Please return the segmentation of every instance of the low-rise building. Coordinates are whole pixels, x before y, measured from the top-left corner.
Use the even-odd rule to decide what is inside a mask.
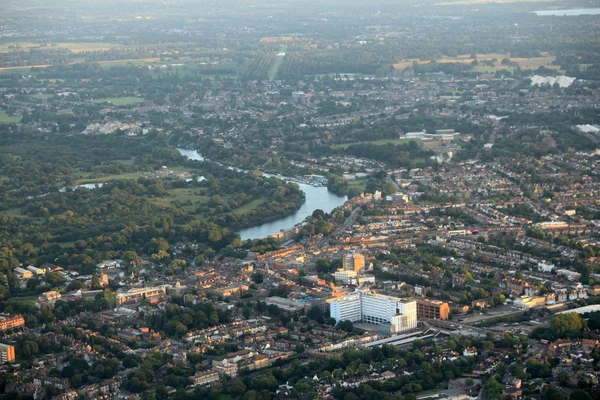
[[[18,267],[13,270],[14,275],[19,279],[30,279],[33,277],[33,273],[30,271],[26,269],[19,267]]]
[[[12,329],[20,327],[25,325],[25,321],[22,315],[16,315],[0,314],[0,330]]]
[[[208,371],[199,372],[193,376],[193,386],[206,385],[210,385],[214,383],[219,381],[220,377],[218,371],[213,369]]]

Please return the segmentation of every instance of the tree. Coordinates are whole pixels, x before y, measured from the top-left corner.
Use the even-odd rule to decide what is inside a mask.
[[[591,395],[586,392],[587,391],[581,389],[577,389],[570,393],[569,400],[592,400],[592,399]]]
[[[338,329],[343,330],[347,332],[352,332],[353,330],[353,324],[351,321],[347,320],[343,320],[338,323],[337,326]]]
[[[484,386],[484,390],[486,395],[486,399],[489,400],[497,400],[501,399],[501,395],[502,393],[503,387],[497,380],[493,378],[489,378],[486,382]]]
[[[544,391],[542,394],[542,398],[548,400],[564,400],[565,396],[561,390],[553,386],[548,386]]]
[[[122,258],[123,264],[124,264],[126,268],[129,268],[138,261],[138,256],[136,252],[132,251],[127,251],[123,253]]]
[[[550,328],[555,336],[559,338],[563,338],[569,336],[578,336],[582,333],[586,326],[585,320],[577,313],[569,313],[565,314],[559,314],[554,316],[551,321]]]
[[[247,390],[247,388],[245,384],[241,381],[237,381],[231,386],[230,390],[231,394],[237,397],[243,395]]]
[[[524,377],[524,372],[522,367],[521,364],[517,363],[513,363],[515,364],[511,364],[508,369],[509,369],[510,374],[515,377],[520,379]]]
[[[100,280],[97,274],[93,274],[91,284],[92,289],[96,290],[101,288],[100,281]]]
[[[325,218],[325,214],[323,210],[319,209],[317,209],[313,211],[312,216],[313,218],[318,219],[323,219]]]
[[[264,280],[264,277],[262,273],[258,272],[257,272],[252,275],[252,277],[253,281],[257,284],[262,284]]]
[[[60,274],[56,272],[47,272],[45,276],[45,281],[53,287],[56,287],[60,285],[66,281],[66,278],[65,278]]]
[[[245,307],[242,309],[242,313],[244,317],[246,320],[250,318],[251,314],[251,309],[247,307]]]

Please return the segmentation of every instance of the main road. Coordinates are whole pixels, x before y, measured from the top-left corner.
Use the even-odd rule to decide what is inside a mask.
[[[357,208],[354,209],[350,215],[344,222],[340,227],[336,228],[334,232],[334,236],[338,236],[342,234],[347,228],[354,224],[354,223],[356,219],[360,213],[361,209],[357,207]]]

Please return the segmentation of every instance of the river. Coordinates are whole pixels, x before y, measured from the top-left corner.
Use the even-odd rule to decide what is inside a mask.
[[[239,233],[242,240],[264,238],[283,229],[288,229],[303,221],[306,217],[311,215],[314,210],[320,209],[327,213],[340,206],[347,200],[347,196],[338,196],[328,191],[326,187],[317,187],[306,184],[296,182],[305,195],[305,202],[297,212],[288,216],[250,228],[243,229]],[[176,148],[181,154],[193,160],[206,160],[201,154],[194,150]],[[275,176],[285,181],[293,182],[291,178],[277,175]],[[269,174],[265,174],[265,176],[274,176]]]

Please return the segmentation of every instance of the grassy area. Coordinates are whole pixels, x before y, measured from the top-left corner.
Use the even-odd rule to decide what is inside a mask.
[[[146,66],[152,68],[152,73],[167,73],[169,74],[176,73],[183,77],[206,76],[236,77],[236,64],[226,62],[215,64],[208,64],[195,61],[188,62],[184,64],[174,60],[162,60],[159,58],[146,58],[142,59],[133,59],[119,60],[99,61],[98,63],[102,68],[121,67],[130,65],[137,66]],[[43,65],[8,67],[0,67],[0,75],[18,73],[24,75],[34,75],[40,70],[50,66],[50,64],[43,64]],[[70,64],[75,64],[85,62],[85,58],[79,57],[75,57]]]
[[[259,207],[259,206],[265,202],[265,199],[261,198],[252,201],[236,209],[231,211],[231,213],[237,215],[241,215],[246,214],[254,210]]]
[[[475,72],[482,73],[494,73],[497,71],[513,71],[514,68],[507,66],[496,66],[492,67],[483,65],[480,65],[473,68],[474,73]]]
[[[407,143],[413,141],[418,141],[418,139],[378,139],[380,140],[376,140],[361,142],[359,142],[343,144],[334,145],[333,147],[346,149],[348,147],[352,145],[359,144],[364,144],[383,145],[392,144],[394,145]]]
[[[12,217],[21,216],[21,212],[20,208],[11,208],[13,209],[3,210],[5,211],[0,211],[0,215],[3,215],[8,217]]]
[[[0,109],[0,123],[6,123],[4,124],[13,123],[17,123],[21,121],[21,116],[8,116],[4,110]]]
[[[418,398],[422,398],[423,396],[432,395],[438,393],[439,393],[445,390],[444,388],[435,388],[431,389],[415,393],[415,396]]]
[[[121,66],[134,65],[138,66],[143,65],[150,65],[155,63],[160,62],[160,58],[148,58],[144,59],[136,59],[120,60],[100,61],[98,64],[104,68],[108,68],[116,66]]]
[[[113,97],[115,98],[110,98],[96,99],[91,101],[98,104],[103,103],[109,103],[118,106],[130,105],[144,101],[144,99],[137,97]]]
[[[55,95],[51,94],[34,94],[36,95],[31,95],[31,97],[42,100],[45,100]]]
[[[35,75],[35,72],[32,72],[32,66],[22,66],[18,67],[4,67],[0,68],[0,75],[3,74],[13,74],[17,73],[22,75],[24,76],[31,75]],[[34,67],[38,68],[44,68],[49,66],[51,65],[41,65],[37,66]]]
[[[202,196],[195,194],[199,189],[189,188],[177,188],[168,190],[169,194],[169,197],[154,198],[150,200],[154,204],[162,206],[170,206],[176,202],[182,203],[184,208],[189,212],[194,212],[197,206],[207,203],[209,200],[209,196]]]
[[[112,175],[108,175],[100,177],[92,178],[86,178],[85,175],[78,175],[81,177],[75,181],[76,184],[95,183],[102,183],[114,180],[135,180],[142,176],[140,172],[131,172],[133,173],[128,173]],[[95,176],[97,174],[91,174],[91,176]]]
[[[357,180],[352,180],[348,181],[348,184],[349,188],[363,190],[366,188],[366,180],[362,179],[355,179]]]
[[[37,299],[38,298],[34,296],[31,296],[27,297],[13,297],[8,300],[8,303],[21,304],[25,304],[34,305]]]
[[[46,45],[40,43],[26,42],[8,42],[0,44],[0,53],[7,52],[11,52],[17,50],[28,50],[35,49],[39,50],[62,49],[67,49],[75,53],[84,52],[103,50],[108,50],[118,48],[136,47],[134,46],[127,46],[119,44],[104,42],[85,42],[63,43],[54,43]]]

